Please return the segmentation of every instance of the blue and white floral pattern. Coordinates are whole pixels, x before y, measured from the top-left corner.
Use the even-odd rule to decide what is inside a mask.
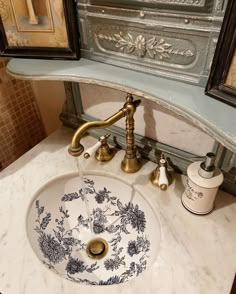
[[[69,202],[75,201],[82,205],[85,198],[82,188],[77,191],[64,194],[61,198],[61,203],[55,218],[38,199],[35,202],[36,214],[35,225],[34,229],[37,234],[38,247],[41,252],[44,264],[49,268],[59,273],[63,265],[67,280],[68,279],[75,282],[92,285],[109,285],[122,283],[127,281],[131,278],[137,276],[146,269],[149,257],[149,253],[151,244],[148,237],[145,233],[147,222],[144,211],[136,204],[132,202],[124,203],[110,191],[105,187],[96,189],[94,179],[84,178],[86,197],[93,208],[90,216],[79,214],[75,223],[73,218],[74,226],[70,227],[71,217],[69,210],[65,208]],[[90,222],[92,225],[93,234],[102,236],[109,243],[109,251],[107,256],[100,260],[95,262],[91,259],[90,263],[86,253],[87,240],[80,239],[81,232],[88,232],[90,227]],[[106,276],[107,278],[99,280],[94,280],[97,275],[98,278],[101,271],[103,271],[102,277]]]

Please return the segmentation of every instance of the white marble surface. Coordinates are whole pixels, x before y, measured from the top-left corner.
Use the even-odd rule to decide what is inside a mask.
[[[67,147],[73,131],[62,128],[19,159],[0,174],[0,293],[5,294],[53,294],[81,293],[98,294],[129,294],[133,293],[138,294],[154,293],[163,294],[229,294],[236,269],[236,199],[230,195],[222,192],[218,193],[215,210],[207,216],[195,216],[183,208],[181,201],[184,177],[179,176],[166,192],[159,192],[148,180],[151,170],[156,166],[150,162],[146,163],[138,173],[129,175],[123,173],[119,166],[124,151],[119,152],[111,162],[104,164],[99,163],[92,159],[83,162],[86,172],[100,170],[119,178],[125,177],[125,180],[133,184],[138,191],[146,196],[146,198],[158,215],[161,226],[161,241],[159,254],[153,266],[138,278],[124,284],[113,286],[82,286],[61,278],[44,267],[39,261],[33,252],[28,241],[26,233],[26,220],[27,210],[36,191],[48,181],[58,176],[76,171],[77,167],[74,159],[67,152]],[[87,137],[83,140],[85,147],[90,145],[95,139]]]

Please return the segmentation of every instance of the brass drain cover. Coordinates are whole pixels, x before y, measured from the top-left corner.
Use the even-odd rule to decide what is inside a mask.
[[[108,244],[104,239],[100,238],[97,238],[92,240],[88,243],[86,251],[89,257],[95,259],[100,259],[104,257],[107,254],[108,250]]]

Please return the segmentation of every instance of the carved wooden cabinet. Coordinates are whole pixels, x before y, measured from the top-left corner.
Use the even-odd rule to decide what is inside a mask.
[[[226,4],[226,1],[220,0],[151,0],[147,1],[137,0],[120,1],[116,0],[79,0],[77,4],[79,20],[79,27],[81,36],[82,56],[91,59],[160,76],[166,77],[203,86],[206,84],[222,21]]]

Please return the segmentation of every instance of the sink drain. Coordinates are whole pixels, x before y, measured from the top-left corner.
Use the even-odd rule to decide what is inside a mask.
[[[95,259],[100,259],[104,257],[107,254],[108,250],[108,244],[104,239],[100,238],[97,238],[92,240],[88,243],[86,251],[89,257]]]

